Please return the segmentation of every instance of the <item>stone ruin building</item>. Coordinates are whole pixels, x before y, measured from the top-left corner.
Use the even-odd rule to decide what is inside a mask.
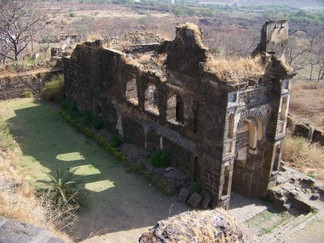
[[[220,75],[216,72],[218,65],[212,67],[213,59],[207,48],[203,45],[201,29],[193,24],[185,24],[177,27],[175,39],[158,43],[131,45],[120,50],[104,47],[100,41],[88,42],[78,45],[70,57],[65,59],[65,86],[66,98],[76,103],[79,109],[86,109],[105,121],[108,126],[118,132],[127,143],[132,143],[152,152],[157,149],[170,150],[172,154],[172,164],[193,178],[200,179],[204,187],[212,196],[212,207],[220,206],[228,208],[232,189],[246,196],[264,196],[269,188],[275,184],[280,164],[290,96],[290,80],[293,74],[283,61],[288,40],[288,22],[280,20],[266,22],[261,31],[261,42],[252,54],[262,68],[262,72],[250,72],[234,77],[228,70]],[[240,64],[244,70],[251,68]]]

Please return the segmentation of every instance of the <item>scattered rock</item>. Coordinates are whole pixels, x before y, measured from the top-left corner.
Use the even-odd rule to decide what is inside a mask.
[[[184,188],[183,187],[180,191],[179,195],[178,196],[178,200],[181,202],[185,203],[187,199],[188,195],[188,190]]]
[[[202,196],[195,192],[190,196],[190,197],[188,201],[188,204],[194,208],[197,208],[200,203],[202,199]]]
[[[244,242],[243,236],[242,232],[231,215],[224,210],[220,209],[213,210],[191,211],[183,213],[159,222],[151,229],[140,237],[139,242],[144,243],[181,242],[189,242],[193,243],[204,242],[235,242],[240,243]]]
[[[200,204],[205,210],[209,205],[211,201],[211,196],[209,192],[205,192],[203,196],[202,200]]]
[[[314,187],[315,191],[316,189],[317,191],[320,195],[323,195],[324,193],[324,183],[316,183],[316,185]]]
[[[0,217],[0,242],[49,242],[64,243],[64,241],[63,240],[52,236],[52,233],[48,231],[41,228],[35,226],[31,224],[23,223],[19,221],[15,220],[8,220],[4,218]]]
[[[318,200],[320,198],[320,194],[318,193],[314,193],[310,198],[310,200]]]
[[[315,184],[315,179],[310,177],[307,177],[302,179],[302,183],[304,183],[309,186],[313,186],[314,182]]]

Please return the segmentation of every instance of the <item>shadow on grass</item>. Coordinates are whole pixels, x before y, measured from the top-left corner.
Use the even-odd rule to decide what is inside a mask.
[[[171,210],[171,215],[187,210],[186,206],[177,202],[174,197],[166,197],[154,187],[150,187],[144,179],[132,174],[127,174],[124,167],[117,162],[114,158],[89,139],[64,122],[58,114],[58,110],[47,104],[39,103],[35,106],[23,108],[15,110],[16,116],[9,120],[14,135],[23,152],[22,163],[19,167],[31,176],[34,181],[45,178],[46,174],[43,172],[54,174],[57,168],[66,169],[78,167],[76,174],[85,184],[83,185],[91,205],[91,210],[82,213],[75,229],[70,233],[72,237],[83,239],[91,235],[103,234],[147,227],[154,224],[158,221],[169,216]]]

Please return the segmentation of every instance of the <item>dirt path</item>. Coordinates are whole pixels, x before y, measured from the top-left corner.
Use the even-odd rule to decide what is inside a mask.
[[[0,116],[7,120],[23,153],[19,167],[20,172],[28,174],[32,181],[45,177],[45,173],[54,173],[57,167],[64,169],[78,167],[77,175],[85,182],[83,186],[90,201],[91,209],[81,214],[75,228],[69,233],[74,241],[84,240],[90,237],[98,236],[89,240],[89,242],[136,242],[141,234],[148,228],[155,225],[157,221],[189,209],[183,204],[178,202],[175,197],[166,197],[156,188],[152,186],[142,177],[138,175],[126,173],[126,168],[118,162],[96,144],[78,132],[61,119],[57,110],[47,104],[35,102],[31,99],[19,99],[15,100],[0,101]]]

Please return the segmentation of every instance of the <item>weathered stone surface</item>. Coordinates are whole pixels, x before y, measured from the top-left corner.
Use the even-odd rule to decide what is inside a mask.
[[[52,76],[62,72],[63,68],[58,65],[58,66],[50,68],[46,71],[42,70],[38,71],[37,69],[24,72],[14,75],[10,73],[0,74],[0,99],[11,99],[15,98],[24,97],[24,92],[29,92],[33,94],[39,94],[45,83],[50,80]]]
[[[319,194],[324,195],[324,183],[318,182],[314,185],[314,189],[316,189],[318,193],[321,193]]]
[[[289,167],[285,167],[285,170],[280,171],[278,178],[276,187],[270,190],[268,195],[274,202],[278,206],[285,210],[288,210],[292,207],[297,209],[303,212],[309,212],[315,208],[319,209],[317,203],[312,201],[319,199],[320,197],[320,189],[321,183],[316,183],[314,179],[308,176],[301,172]]]
[[[160,221],[151,229],[146,233],[143,234],[139,239],[139,243],[151,243],[174,242],[190,242],[194,243],[203,242],[244,242],[242,231],[236,224],[235,220],[226,212],[220,209],[214,209],[216,210],[194,211],[186,212],[175,216],[165,220]]]
[[[324,132],[319,130],[317,130],[315,129],[313,133],[312,141],[315,142],[317,142],[324,146]]]
[[[202,207],[203,208],[205,209],[208,208],[209,205],[211,201],[211,197],[210,193],[206,192],[203,194],[203,196],[202,200],[200,204]]]
[[[132,143],[151,152],[161,149],[172,152],[171,165],[190,177],[201,180],[204,188],[212,194],[211,207],[222,206],[228,207],[231,189],[249,196],[264,196],[269,188],[275,184],[279,168],[290,94],[289,85],[293,72],[276,57],[285,53],[288,29],[288,23],[284,21],[268,21],[263,28],[258,53],[264,55],[264,59],[255,59],[255,64],[260,66],[265,71],[239,75],[235,79],[225,70],[217,70],[218,66],[209,65],[215,61],[203,43],[201,28],[190,23],[177,26],[175,40],[158,43],[126,47],[122,51],[104,48],[101,41],[87,42],[76,46],[70,58],[65,58],[65,91],[67,99],[76,103],[79,109],[88,110],[103,119],[112,130],[117,131],[127,143]],[[167,173],[162,169],[156,171],[163,181],[178,189],[188,180],[173,169]],[[277,24],[282,27],[280,32],[277,31]]]
[[[188,196],[188,192],[189,193],[187,189],[183,188],[181,188],[181,189],[178,196],[178,200],[184,203],[186,202]]]
[[[309,198],[312,200],[318,200],[320,198],[320,194],[319,193],[315,193]]]
[[[52,236],[52,233],[48,231],[30,224],[25,223],[14,220],[8,220],[0,216],[0,242],[6,243],[29,242],[35,242],[35,243],[39,242],[50,243],[48,242],[55,243],[64,243],[63,240]]]
[[[202,199],[202,196],[199,194],[195,192],[190,196],[190,197],[188,201],[188,204],[194,208],[197,208],[199,205]]]
[[[287,119],[287,127],[290,133],[294,134],[296,136],[300,136],[305,138],[311,141],[312,142],[318,143],[322,145],[324,145],[324,132],[320,130],[315,128],[308,123],[297,123],[296,118],[295,120],[292,116],[288,116]]]

